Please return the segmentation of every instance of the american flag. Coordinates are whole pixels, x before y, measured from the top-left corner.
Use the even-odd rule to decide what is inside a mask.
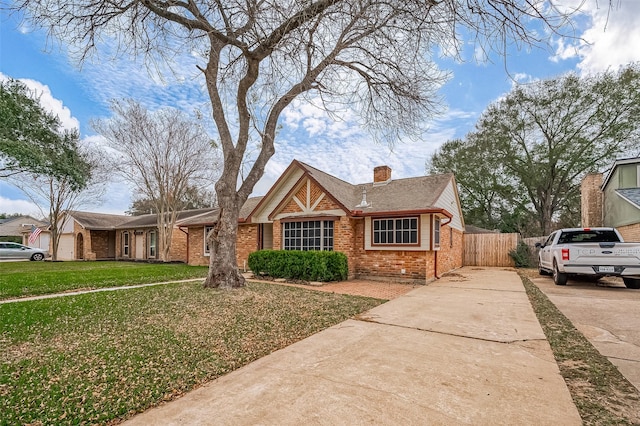
[[[40,234],[42,230],[34,225],[31,226],[31,231],[28,238],[28,243],[33,245]]]

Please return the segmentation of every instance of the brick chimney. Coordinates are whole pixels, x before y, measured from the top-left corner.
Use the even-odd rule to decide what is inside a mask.
[[[389,181],[391,178],[391,168],[385,165],[386,166],[378,166],[374,168],[374,183],[377,183]]]
[[[603,194],[600,188],[603,182],[603,173],[590,173],[585,176],[581,183],[581,223],[582,227],[598,227],[603,226]]]

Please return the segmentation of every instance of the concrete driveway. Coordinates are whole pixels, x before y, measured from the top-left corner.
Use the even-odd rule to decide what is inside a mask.
[[[124,424],[130,425],[352,425],[515,425],[524,424],[547,425],[581,425],[581,420],[518,276],[514,269],[494,268],[464,268],[427,286],[423,286],[378,307],[271,354],[205,385],[176,400],[144,412]]]
[[[532,280],[574,325],[598,350],[602,355],[606,356],[633,385],[640,390],[640,290],[626,289],[620,279],[606,278],[597,283],[570,279],[567,286],[556,286],[550,277],[539,277]]]

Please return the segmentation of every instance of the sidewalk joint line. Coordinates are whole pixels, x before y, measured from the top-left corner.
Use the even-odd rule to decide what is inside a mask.
[[[204,280],[204,278],[195,278],[191,279],[180,280],[161,282],[141,284],[117,287],[110,287],[86,290],[71,291],[67,292],[46,294],[33,296],[28,296],[20,298],[16,298],[0,300],[0,305],[10,303],[40,300],[62,297],[73,296],[92,293],[111,291],[123,290],[170,284],[191,282],[195,281]]]
[[[470,336],[435,330],[425,329],[417,327],[413,327],[383,322],[368,318],[364,318],[356,316],[353,320],[359,321],[401,328],[445,335],[449,336],[465,338],[482,341],[488,342],[509,344],[522,342],[541,341],[547,341],[546,338],[518,339],[501,341],[502,340],[494,340],[486,338]]]

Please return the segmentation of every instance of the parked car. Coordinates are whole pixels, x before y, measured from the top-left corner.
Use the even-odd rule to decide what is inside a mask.
[[[617,230],[613,228],[568,228],[555,231],[542,244],[538,243],[536,247],[540,248],[538,269],[541,275],[552,275],[555,285],[565,285],[569,277],[578,275],[589,276],[596,278],[607,276],[617,276],[622,278],[626,287],[633,289],[640,289],[640,243],[625,243]]]
[[[48,251],[39,248],[31,247],[16,243],[10,242],[0,242],[0,259],[28,259],[34,261],[40,261],[48,257]]]

